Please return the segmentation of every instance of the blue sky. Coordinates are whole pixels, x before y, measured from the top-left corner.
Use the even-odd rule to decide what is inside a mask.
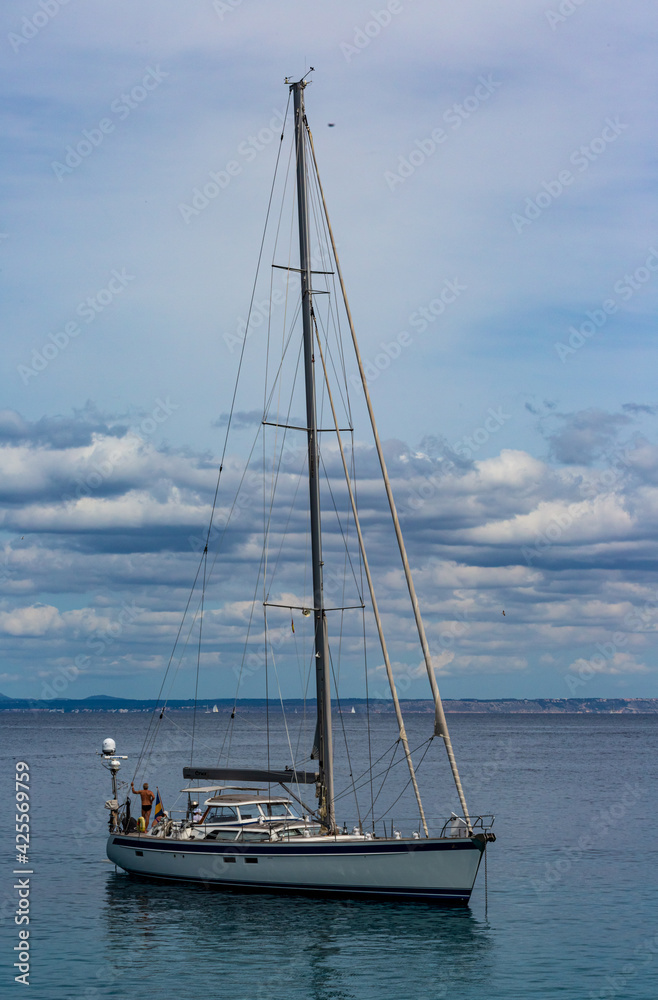
[[[3,564],[0,578],[1,692],[38,698],[56,679],[74,697],[101,692],[154,697],[196,563],[188,541],[207,517],[238,353],[230,347],[246,313],[287,92],[282,80],[315,66],[307,105],[363,355],[370,365],[371,384],[445,695],[479,697],[658,696],[657,464],[654,336],[658,281],[655,175],[656,12],[650,6],[591,0],[575,3],[400,0],[389,5],[143,0],[141,4],[38,0],[3,6],[4,164],[0,221],[3,291],[3,357],[0,441]],[[230,696],[235,687],[226,629],[240,629],[244,607],[232,601],[236,583],[251,576],[256,522],[245,513],[214,601],[201,682],[203,693]],[[397,570],[383,532],[384,506],[373,498],[367,523],[395,660],[406,696],[424,696]],[[252,411],[261,391],[248,369],[242,406]],[[218,172],[226,186],[206,204],[196,195]],[[460,291],[441,312],[441,292],[456,287]],[[255,674],[242,693],[260,694]],[[364,469],[374,469],[364,435]],[[236,438],[235,468],[247,435]]]

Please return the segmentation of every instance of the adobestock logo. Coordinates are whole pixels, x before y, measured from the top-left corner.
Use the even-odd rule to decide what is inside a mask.
[[[600,307],[586,312],[586,318],[577,326],[572,325],[568,327],[569,337],[567,342],[555,342],[554,347],[563,365],[569,356],[576,353],[606,325],[610,317],[618,311],[619,305],[616,299],[611,296],[603,300]],[[650,246],[645,262],[632,272],[626,274],[614,283],[613,291],[621,302],[628,302],[658,271],[658,251]]]
[[[512,224],[519,235],[548,209],[576,179],[576,175],[567,169],[560,171],[555,179],[542,182],[542,189],[535,196],[526,198],[523,214],[514,213],[510,216]],[[572,152],[568,161],[581,173],[586,172],[591,164],[597,161],[600,157],[628,126],[620,121],[618,116],[613,119],[607,118],[601,134]]]
[[[408,324],[420,333],[424,333],[432,323],[445,312],[446,308],[455,302],[468,287],[455,278],[451,280],[446,279],[439,294],[425,306],[418,307],[408,318]],[[379,342],[380,352],[371,359],[366,359],[363,363],[363,370],[369,384],[378,379],[382,372],[388,369],[393,361],[399,359],[403,349],[414,343],[411,335],[407,330],[400,332],[391,342]],[[357,375],[350,375],[350,382],[358,391],[362,391],[361,378]]]
[[[47,368],[50,363],[68,348],[69,344],[83,332],[78,321],[69,321],[57,332],[49,334],[47,341],[40,348],[32,350],[30,364],[17,366],[17,371],[25,385]],[[113,270],[107,285],[88,297],[77,306],[76,314],[85,320],[87,324],[92,323],[100,313],[104,311],[135,277],[122,268]]]
[[[384,178],[391,192],[398,185],[403,183],[436,152],[437,148],[448,140],[449,134],[443,127],[437,126],[425,137],[415,140],[415,146],[404,156],[399,156],[396,170],[384,172]],[[503,83],[494,79],[492,73],[485,76],[480,76],[473,92],[454,104],[443,113],[442,120],[454,131],[459,130],[466,121],[485,104]]]
[[[385,8],[378,10],[370,10],[371,19],[361,27],[354,27],[353,43],[341,42],[339,47],[344,57],[348,63],[370,45],[373,39],[379,36],[382,30],[390,25],[394,16],[403,11],[404,7],[402,0],[389,0]]]
[[[231,183],[234,178],[243,173],[244,165],[250,163],[282,133],[285,122],[285,111],[274,109],[272,118],[254,134],[250,135],[238,144],[235,156],[241,159],[233,158],[226,162],[223,169],[208,172],[208,179],[202,186],[194,188],[187,202],[179,203],[178,210],[186,226],[194,218],[201,214]]]
[[[71,0],[39,0],[39,10],[35,11],[30,17],[24,16],[22,20],[22,26],[20,33],[10,32],[7,37],[12,49],[16,54],[25,45],[41,32],[59,12],[60,8],[68,4]]]
[[[564,22],[576,12],[580,6],[584,4],[587,0],[562,0],[557,9],[558,10],[546,9],[545,15],[550,26],[553,31],[557,30],[557,25]]]
[[[66,147],[63,161],[52,161],[51,168],[60,183],[69,175],[103,143],[107,135],[115,131],[116,124],[111,118],[105,117],[99,120],[96,127],[81,130],[83,138],[76,143],[75,148],[71,143]],[[129,116],[169,75],[158,66],[148,68],[140,83],[133,86],[129,92],[123,93],[110,103],[110,109],[119,122],[125,121]]]

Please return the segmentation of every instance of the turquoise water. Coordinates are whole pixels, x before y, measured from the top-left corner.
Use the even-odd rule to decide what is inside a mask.
[[[120,752],[136,755],[143,739],[147,716],[97,713],[81,715],[0,713],[3,818],[2,839],[2,985],[7,995],[20,990],[11,967],[18,929],[13,922],[13,761],[27,760],[32,774],[31,997],[89,999],[137,995],[156,999],[183,996],[341,1000],[496,997],[508,999],[658,998],[656,796],[658,716],[450,716],[449,720],[472,812],[496,812],[497,842],[488,850],[488,913],[485,917],[483,868],[469,908],[445,911],[423,904],[360,902],[209,892],[201,888],[144,883],[119,873],[105,860],[107,777],[94,753],[105,736],[114,736]],[[178,729],[173,725],[148,776],[169,808],[182,784]],[[438,782],[434,764],[442,764],[437,741],[419,770],[427,811],[435,824],[453,805],[443,764]],[[202,749],[217,747],[222,718],[201,715],[197,736]],[[362,717],[343,717],[355,758],[366,760]],[[253,744],[259,717],[251,715],[235,738],[236,764]],[[431,716],[412,715],[407,719],[411,745],[422,743],[429,734]],[[394,767],[379,801],[393,802],[407,781],[401,767]],[[391,743],[391,719],[375,717],[374,757]],[[404,797],[393,807],[395,822],[403,831],[412,824],[410,802]],[[339,819],[353,822],[356,809],[347,794],[340,801]],[[180,713],[178,723],[186,728],[190,718]]]

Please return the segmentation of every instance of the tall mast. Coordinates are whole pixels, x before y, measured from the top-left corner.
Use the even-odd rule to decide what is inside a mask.
[[[331,713],[331,696],[327,625],[324,607],[320,493],[315,378],[315,365],[312,312],[311,262],[310,258],[305,133],[306,127],[304,96],[306,83],[303,79],[290,85],[294,99],[297,192],[300,256],[301,289],[307,429],[311,543],[314,608],[317,714],[316,744],[313,750],[319,761],[320,816],[330,831],[335,831]]]

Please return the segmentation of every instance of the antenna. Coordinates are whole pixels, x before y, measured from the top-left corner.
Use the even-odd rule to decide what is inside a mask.
[[[309,75],[314,71],[314,67],[310,66],[308,70],[304,75],[299,81],[294,81],[289,76],[284,79],[284,84],[292,86],[296,83],[304,83]]]

